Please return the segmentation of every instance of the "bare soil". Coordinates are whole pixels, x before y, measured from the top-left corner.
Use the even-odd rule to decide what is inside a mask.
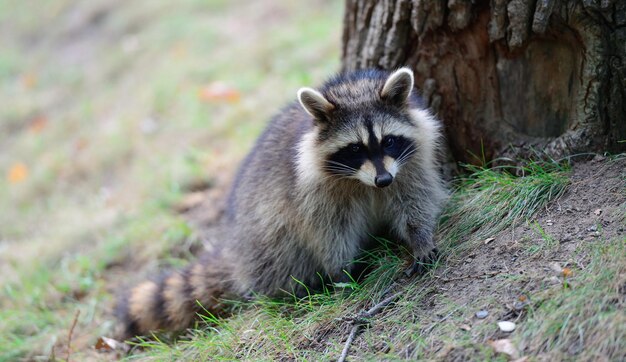
[[[491,309],[490,316],[485,321],[506,316],[508,311],[502,310],[500,315],[492,308],[514,302],[519,296],[531,294],[540,287],[545,278],[556,274],[551,273],[558,263],[560,267],[574,267],[585,269],[585,255],[573,256],[574,252],[581,243],[591,243],[598,242],[600,238],[608,240],[624,234],[623,214],[618,213],[626,200],[625,190],[626,162],[623,160],[618,162],[591,162],[575,165],[571,177],[571,183],[566,192],[560,199],[553,202],[529,222],[524,222],[501,232],[492,239],[487,239],[476,249],[469,254],[457,259],[449,258],[445,267],[435,272],[435,278],[440,280],[438,287],[441,293],[461,304],[469,304],[487,293],[495,297],[494,305],[485,305],[484,309]],[[524,277],[503,287],[498,279],[493,277],[499,273],[512,274]],[[542,247],[547,242],[537,228],[543,229],[548,238],[552,238],[555,245]],[[533,247],[540,249],[533,253]]]

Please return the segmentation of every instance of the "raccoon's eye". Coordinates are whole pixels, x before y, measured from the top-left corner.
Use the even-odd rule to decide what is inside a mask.
[[[353,153],[357,153],[361,151],[361,146],[357,144],[352,144],[354,145],[351,145],[350,149]]]
[[[392,147],[395,143],[396,140],[395,137],[391,136],[387,136],[383,142],[384,147],[388,148]]]

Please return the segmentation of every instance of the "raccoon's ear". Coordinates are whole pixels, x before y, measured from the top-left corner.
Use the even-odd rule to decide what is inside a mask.
[[[299,101],[306,112],[313,116],[317,120],[323,122],[328,120],[330,113],[335,107],[327,100],[324,97],[321,93],[311,88],[303,87],[297,93]]]
[[[414,86],[414,79],[412,70],[407,67],[403,67],[392,73],[387,79],[381,93],[381,97],[383,100],[387,100],[395,104],[405,104]]]

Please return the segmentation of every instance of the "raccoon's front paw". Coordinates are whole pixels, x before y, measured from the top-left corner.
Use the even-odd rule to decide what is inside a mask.
[[[418,257],[416,257],[411,267],[405,270],[405,274],[408,278],[416,274],[423,275],[431,267],[435,265],[439,258],[439,252],[436,247],[432,249],[431,248],[430,252]]]

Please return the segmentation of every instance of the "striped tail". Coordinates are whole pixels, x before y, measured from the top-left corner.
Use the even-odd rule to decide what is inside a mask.
[[[180,271],[173,272],[165,275],[155,281],[146,281],[133,288],[120,299],[116,308],[117,316],[123,324],[122,339],[148,334],[153,331],[163,330],[170,331],[180,331],[190,326],[196,318],[198,313],[204,314],[208,312],[216,316],[223,315],[226,311],[221,300],[234,298],[231,269],[222,260],[206,257]]]

